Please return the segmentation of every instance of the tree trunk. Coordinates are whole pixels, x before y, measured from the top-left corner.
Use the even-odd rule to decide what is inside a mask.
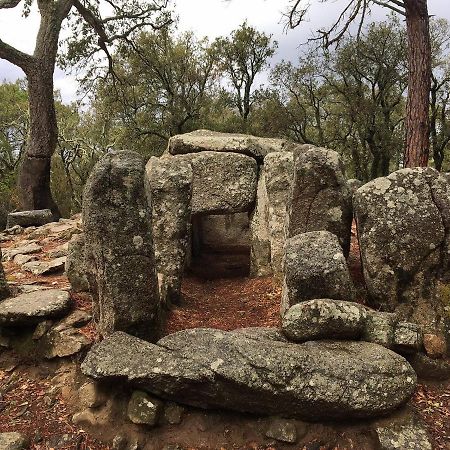
[[[404,167],[410,167],[427,166],[429,154],[429,98],[431,83],[431,52],[428,9],[426,0],[404,0],[406,16],[408,43],[408,63],[409,67],[408,80],[408,90],[406,124],[406,145],[404,159]]]
[[[22,208],[26,210],[39,209],[50,209],[56,219],[60,217],[60,213],[51,193],[50,184],[50,169],[52,156],[56,148],[58,133],[53,90],[53,63],[47,67],[43,66],[41,60],[41,64],[37,62],[27,73],[28,86],[30,122],[29,135],[26,149],[19,176],[19,186],[21,194]]]

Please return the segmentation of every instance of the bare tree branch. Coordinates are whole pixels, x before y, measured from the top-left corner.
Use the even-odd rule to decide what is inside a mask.
[[[25,53],[20,51],[6,43],[0,39],[0,59],[4,59],[15,65],[19,67],[26,73],[28,69],[32,63],[34,59],[31,55]]]

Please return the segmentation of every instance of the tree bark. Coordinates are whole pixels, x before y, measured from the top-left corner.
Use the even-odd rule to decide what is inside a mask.
[[[406,143],[404,159],[404,167],[410,167],[427,166],[429,154],[429,99],[431,84],[431,51],[428,8],[426,0],[404,0],[406,15],[408,43],[408,64],[409,68],[406,125]]]
[[[58,133],[53,90],[53,67],[44,67],[37,62],[28,71],[27,77],[28,83],[30,122],[29,134],[26,151],[22,163],[19,176],[19,189],[21,194],[22,208],[26,210],[41,209],[50,209],[57,220],[60,216],[60,212],[52,196],[50,186],[50,175],[51,159],[57,144]]]

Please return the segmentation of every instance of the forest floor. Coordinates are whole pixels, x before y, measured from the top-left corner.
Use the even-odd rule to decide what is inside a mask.
[[[13,431],[25,433],[30,439],[32,450],[87,450],[106,450],[111,448],[95,440],[81,427],[73,425],[71,418],[73,414],[65,390],[66,379],[75,371],[79,362],[78,358],[54,361],[44,361],[38,364],[20,357],[10,350],[2,351],[0,346],[0,432]],[[281,293],[280,285],[269,277],[253,279],[243,277],[229,279],[203,280],[197,277],[186,277],[182,285],[183,303],[169,312],[165,334],[188,328],[201,327],[210,327],[228,330],[251,326],[279,326],[279,308]],[[435,450],[450,450],[450,382],[442,384],[419,384],[412,403],[415,408],[427,425]],[[63,274],[39,277],[22,272],[19,266],[10,261],[4,264],[9,282],[20,284],[41,284],[49,287],[68,288],[68,280]],[[357,242],[354,237],[349,262],[349,266],[359,294],[358,301],[365,301]],[[91,310],[89,295],[71,295],[77,307],[84,310]],[[82,330],[94,341],[99,339],[92,322]],[[56,239],[45,247],[46,252],[64,243],[64,239]],[[259,447],[250,443],[246,448],[251,449],[275,447]],[[2,249],[12,245],[13,241],[2,243]],[[20,242],[21,237],[14,237],[14,246]]]

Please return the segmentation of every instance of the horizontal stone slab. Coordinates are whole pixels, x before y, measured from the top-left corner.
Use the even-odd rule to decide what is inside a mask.
[[[376,344],[361,342],[342,342],[320,341],[301,344],[288,343],[278,339],[277,334],[254,331],[225,332],[213,329],[193,329],[179,332],[163,338],[155,345],[118,331],[92,347],[82,365],[83,373],[98,380],[122,379],[141,389],[158,396],[197,407],[227,409],[264,415],[279,415],[314,420],[364,418],[382,416],[397,408],[410,398],[416,385],[416,375],[407,361],[402,357]]]

